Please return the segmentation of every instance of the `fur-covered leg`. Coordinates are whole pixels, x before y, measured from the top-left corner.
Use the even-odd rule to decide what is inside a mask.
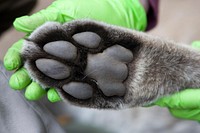
[[[193,49],[188,46],[180,44],[176,44],[170,41],[166,41],[143,33],[95,21],[87,20],[76,20],[62,25],[55,22],[49,22],[36,29],[25,42],[22,52],[22,56],[25,61],[25,66],[28,70],[32,78],[46,88],[51,87],[55,87],[63,99],[77,105],[96,108],[120,108],[140,106],[152,102],[161,96],[171,94],[188,87],[200,87],[200,56],[199,51]]]

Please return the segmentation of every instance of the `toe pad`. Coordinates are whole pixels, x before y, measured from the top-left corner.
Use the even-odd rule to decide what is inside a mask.
[[[67,66],[55,60],[49,59],[39,59],[35,61],[37,67],[41,72],[50,77],[54,79],[64,79],[70,76],[70,68]]]
[[[81,32],[83,33],[78,33],[74,35],[73,36],[72,38],[81,45],[82,45],[89,48],[96,48],[98,47],[101,40],[100,36],[93,32]]]
[[[43,48],[45,52],[46,52],[57,57],[59,57],[63,59],[70,60],[72,60],[76,58],[77,54],[77,50],[75,46],[71,43],[66,41],[56,41],[48,43],[43,47]]]
[[[63,86],[63,90],[72,96],[78,99],[84,99],[82,100],[86,99],[91,98],[93,93],[93,89],[92,88],[89,84],[85,83],[77,82],[70,82],[70,83]]]

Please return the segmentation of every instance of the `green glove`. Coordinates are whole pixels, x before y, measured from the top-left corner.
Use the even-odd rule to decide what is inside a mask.
[[[177,93],[170,96],[164,97],[156,101],[154,104],[163,107],[168,107],[172,115],[178,118],[193,120],[195,120],[200,121],[200,89],[190,88],[192,89],[187,89]],[[195,48],[199,48],[200,50],[200,41],[195,41],[197,42],[193,42],[192,45]]]
[[[24,32],[28,35],[34,30],[41,25],[48,21],[57,21],[62,23],[70,21],[74,19],[88,18],[92,19],[106,22],[112,24],[125,27],[142,31],[146,29],[146,16],[145,11],[141,4],[140,4],[139,0],[58,0],[53,2],[49,7],[31,16],[25,16],[16,19],[14,23],[14,27],[18,30]],[[21,66],[23,66],[23,62],[20,56],[20,51],[22,47],[22,40],[20,40],[11,47],[8,51],[4,58],[4,65],[7,70],[13,70],[17,69],[17,71],[11,76],[9,84],[10,84],[11,88],[18,90],[25,88],[27,88],[25,93],[25,97],[30,100],[36,100],[42,97],[45,93],[41,86],[31,80],[26,69]],[[52,88],[47,91],[47,96],[50,101],[55,102],[61,100],[55,89]]]

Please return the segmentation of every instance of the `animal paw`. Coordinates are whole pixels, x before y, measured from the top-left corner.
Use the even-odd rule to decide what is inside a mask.
[[[152,38],[142,33],[115,26],[113,26],[100,22],[88,20],[77,20],[62,24],[55,22],[48,22],[35,30],[24,43],[22,55],[26,67],[33,80],[39,83],[45,88],[52,87],[56,88],[60,96],[67,101],[80,106],[99,108],[120,108],[124,106],[134,106],[143,105],[157,98],[163,86],[166,87],[173,87],[165,84],[171,82],[164,82],[172,79],[167,79],[167,77],[174,77],[165,71],[166,67],[157,67],[160,66],[166,66],[171,63],[170,54],[177,53],[177,48],[171,49],[172,45],[167,46],[161,40]],[[165,75],[166,80],[161,80],[163,75]],[[173,73],[170,67],[168,72]],[[169,57],[165,57],[168,53]]]

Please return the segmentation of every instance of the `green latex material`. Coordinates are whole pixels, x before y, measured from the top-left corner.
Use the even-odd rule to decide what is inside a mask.
[[[156,100],[156,105],[158,105],[162,107],[167,107],[177,109],[192,109],[199,108],[200,110],[200,89],[190,88],[192,89],[187,89],[175,94],[171,95],[172,96],[167,96],[162,98],[157,101]]]
[[[192,43],[192,47],[195,48],[200,49],[200,41],[195,41]]]
[[[57,92],[54,88],[50,88],[47,94],[47,98],[48,98],[50,102],[57,102],[61,100],[61,99]]]
[[[14,23],[15,28],[20,31],[27,32],[25,33],[30,33],[39,26],[46,22],[47,21],[57,21],[62,23],[70,21],[76,19],[92,19],[102,21],[107,23],[125,27],[142,31],[145,30],[147,21],[145,11],[141,4],[140,5],[139,0],[58,0],[54,2],[46,9],[42,10],[39,12],[30,16],[26,16],[19,18],[16,19]]]
[[[4,65],[7,70],[13,70],[18,68],[22,65],[22,61],[20,55],[20,51],[23,45],[23,41],[22,39],[20,40],[14,44],[13,45],[11,48],[9,48],[4,58]]]
[[[174,95],[164,97],[158,100],[153,104],[156,105],[163,107],[168,107],[172,115],[178,118],[194,120],[200,121],[200,89],[198,88],[189,88],[187,89],[182,91],[178,93],[172,94]],[[196,41],[192,43],[192,46],[195,48],[200,49],[200,41]]]
[[[9,84],[11,87],[12,88],[16,90],[20,90],[26,88],[31,82],[31,80],[26,69],[22,67],[23,68],[21,68],[11,76],[9,83]]]
[[[199,122],[200,120],[200,108],[195,108],[197,109],[169,109],[170,113],[177,118],[186,119],[191,120],[195,120]]]
[[[144,9],[138,0],[57,0],[48,7],[30,16],[25,16],[18,18],[14,21],[14,27],[19,31],[24,32],[28,35],[34,30],[41,25],[48,21],[57,21],[62,23],[70,21],[76,19],[92,19],[109,23],[110,24],[121,26],[142,31],[145,30],[147,21],[146,15]],[[35,100],[40,98],[39,92],[43,93],[40,88],[40,86],[36,83],[32,84],[30,79],[25,69],[23,67],[23,72],[16,71],[16,73],[11,77],[10,82],[10,86],[15,89],[19,89],[26,88],[31,82],[31,84],[26,91],[25,94],[26,98]],[[23,64],[20,55],[20,51],[22,47],[22,40],[20,40],[11,47],[8,51],[4,58],[4,65],[7,70],[14,70],[20,68]],[[58,101],[60,98],[55,90],[50,89],[47,94],[49,100],[53,102]],[[34,87],[35,89],[33,92]]]
[[[39,99],[46,94],[46,92],[40,85],[35,82],[32,82],[26,89],[25,93],[25,97],[29,100],[38,100]]]

